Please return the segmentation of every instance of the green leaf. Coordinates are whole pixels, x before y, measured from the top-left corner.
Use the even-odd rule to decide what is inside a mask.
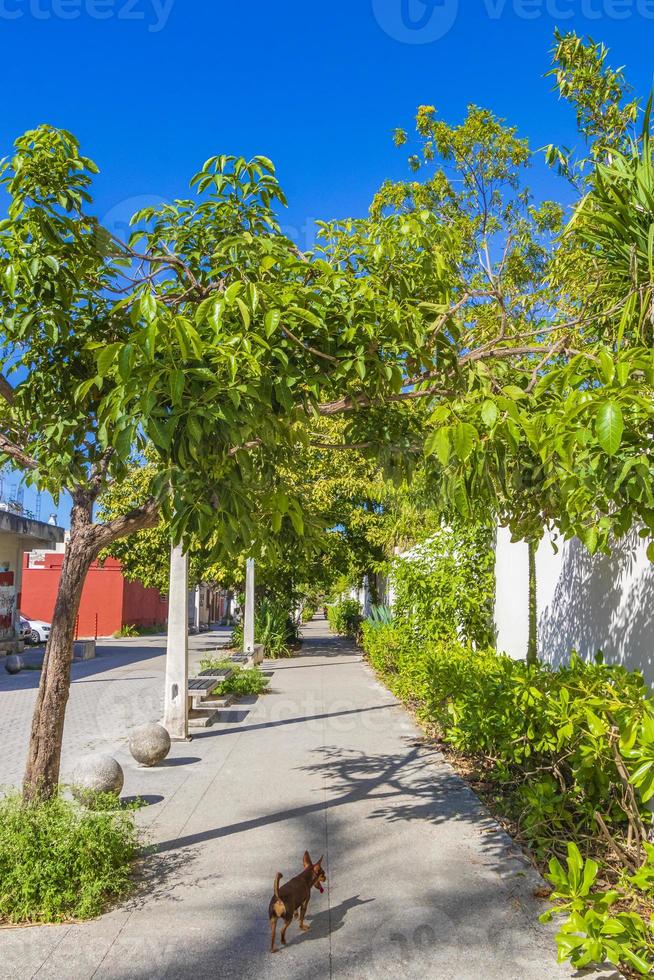
[[[266,337],[269,338],[275,333],[279,325],[281,318],[281,311],[276,309],[267,311],[264,320],[264,326]]]
[[[142,296],[139,303],[139,310],[140,314],[148,323],[153,321],[156,315],[157,307],[155,296],[150,292],[145,292]]]
[[[251,320],[250,313],[246,305],[240,297],[236,297],[236,302],[241,314],[242,319],[246,330],[249,328]]]
[[[303,519],[301,514],[298,510],[290,509],[288,515],[295,530],[298,535],[301,536],[304,534],[304,524]]]
[[[610,456],[614,455],[620,447],[624,430],[624,421],[622,411],[619,405],[616,401],[611,400],[604,403],[600,406],[597,416],[597,438],[602,449]]]
[[[440,463],[444,466],[448,464],[450,456],[450,435],[449,428],[445,427],[441,427],[431,432],[425,443],[425,453],[427,456],[432,455],[436,455]]]
[[[483,402],[481,412],[482,418],[485,424],[490,428],[494,425],[498,417],[498,409],[496,404],[492,400],[488,399]]]
[[[114,343],[101,350],[97,357],[97,371],[99,376],[104,377],[107,373],[109,369],[113,364],[119,351],[123,346],[119,343]]]
[[[462,422],[453,427],[452,434],[453,445],[456,453],[463,462],[470,456],[474,443],[478,437],[478,433],[474,426],[468,423]]]
[[[14,296],[18,278],[15,268],[12,264],[8,264],[4,271],[3,278],[9,295],[13,298]]]
[[[54,256],[50,255],[46,255],[43,260],[44,262],[55,274],[59,272],[59,268],[60,268],[58,260]]]
[[[599,352],[599,358],[601,373],[604,381],[609,384],[613,381],[615,374],[615,366],[614,359],[607,350],[601,349]]]

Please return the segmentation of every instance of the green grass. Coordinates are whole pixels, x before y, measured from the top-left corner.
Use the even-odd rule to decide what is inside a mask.
[[[131,812],[119,809],[116,797],[96,799],[94,809],[90,811],[59,796],[42,803],[26,805],[17,793],[0,799],[0,921],[15,923],[54,923],[69,920],[81,920],[95,917],[129,894],[133,888],[133,865],[139,851],[139,837]]]

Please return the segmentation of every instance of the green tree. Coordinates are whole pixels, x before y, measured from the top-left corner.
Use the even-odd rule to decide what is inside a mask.
[[[568,337],[583,343],[579,323],[561,323],[549,278],[551,240],[560,223],[561,209],[548,203],[535,206],[521,180],[530,153],[524,141],[487,111],[473,107],[462,126],[445,126],[429,106],[419,109],[417,123],[423,163],[438,164],[431,179],[383,187],[367,219],[320,223],[318,248],[307,256],[280,232],[275,212],[285,199],[267,158],[211,157],[192,181],[192,197],[136,214],[130,242],[115,241],[92,216],[90,190],[96,168],[69,134],[45,126],[21,136],[1,178],[10,195],[9,218],[0,224],[0,284],[3,309],[1,454],[54,496],[66,489],[73,498],[71,534],[35,709],[25,786],[26,796],[51,793],[56,786],[69,677],[70,644],[86,569],[97,554],[130,532],[153,528],[162,515],[174,539],[203,549],[203,560],[225,566],[237,556],[277,547],[282,537],[306,533],[301,490],[280,477],[311,444],[314,420],[342,416],[340,452],[353,447],[398,481],[409,476],[425,445],[444,504],[469,515],[476,497],[489,499],[519,447],[539,456],[540,444],[523,436],[534,387],[551,359],[569,360]],[[93,505],[108,486],[127,477],[129,465],[150,444],[154,450],[152,479],[134,512],[95,522]]]
[[[154,526],[162,512],[176,540],[209,542],[211,560],[226,559],[274,536],[273,528],[288,520],[301,535],[304,521],[298,501],[278,493],[274,474],[306,441],[308,418],[349,413],[348,430],[355,431],[364,408],[405,401],[405,363],[425,343],[425,303],[446,302],[447,261],[431,245],[434,233],[427,215],[323,226],[324,245],[317,256],[305,257],[279,230],[273,209],[284,198],[268,160],[212,157],[193,181],[196,197],[138,214],[132,242],[115,242],[91,214],[90,186],[97,167],[81,154],[72,135],[45,126],[21,136],[1,175],[10,197],[9,216],[0,226],[3,321],[3,457],[27,472],[30,481],[57,496],[66,488],[73,498],[71,533],[35,708],[25,780],[25,796],[50,795],[56,787],[70,671],[70,647],[85,572],[99,552],[126,534]],[[101,524],[93,520],[93,506],[105,487],[127,476],[129,460],[143,451],[147,439],[156,448],[156,473],[143,501],[133,512]]]

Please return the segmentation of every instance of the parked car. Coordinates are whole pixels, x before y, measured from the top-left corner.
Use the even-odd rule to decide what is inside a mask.
[[[20,614],[20,636],[28,642],[35,644],[46,642],[49,636],[52,625],[41,620],[31,619]]]

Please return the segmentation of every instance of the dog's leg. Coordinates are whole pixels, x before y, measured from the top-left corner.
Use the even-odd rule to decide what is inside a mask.
[[[282,944],[286,945],[286,940],[285,935],[288,928],[292,921],[292,915],[291,918],[287,918],[281,933],[281,940]]]
[[[310,928],[309,924],[306,924],[304,920],[307,910],[308,904],[308,900],[302,904],[300,911],[300,919],[299,926],[302,931],[308,931]]]
[[[275,943],[277,922],[278,921],[276,916],[270,916],[271,936],[271,948],[270,950],[272,954],[277,951],[275,947]]]

